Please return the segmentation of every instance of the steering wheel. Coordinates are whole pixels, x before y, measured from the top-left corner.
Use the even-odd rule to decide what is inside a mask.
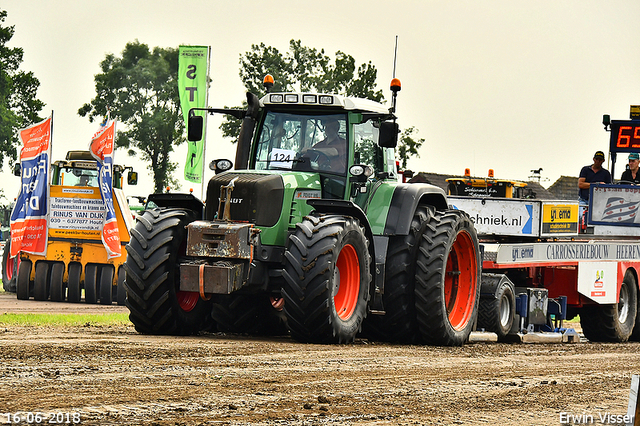
[[[315,157],[309,156],[310,160],[315,162],[318,164],[318,168],[324,170],[331,169],[331,158],[325,153],[317,149],[311,148],[305,152],[305,156],[308,156],[310,154],[315,155]]]

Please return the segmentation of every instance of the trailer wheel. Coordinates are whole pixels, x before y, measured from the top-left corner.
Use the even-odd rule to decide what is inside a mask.
[[[85,277],[84,282],[85,298],[85,302],[91,304],[96,304],[98,301],[97,290],[98,270],[98,266],[93,264],[89,264],[85,266]]]
[[[113,302],[113,288],[114,268],[110,265],[102,265],[100,273],[100,304],[107,305],[111,305]]]
[[[21,260],[16,283],[17,299],[22,300],[28,300],[30,296],[31,291],[30,286],[30,278],[32,266],[32,262],[29,260]]]
[[[118,268],[117,283],[116,296],[117,304],[123,306],[125,305],[126,295],[126,291],[124,282],[126,274],[124,268],[125,267],[120,266],[122,267]]]
[[[212,315],[213,319],[217,325],[218,330],[222,332],[255,334],[264,335],[280,335],[287,334],[286,321],[283,313],[274,308],[268,295],[264,294],[257,295],[243,294],[233,294],[229,295],[218,295],[213,299],[212,308]]]
[[[43,301],[48,299],[49,294],[49,288],[48,288],[50,272],[50,266],[46,261],[41,261],[36,263],[35,275],[34,282],[34,299],[39,301]]]
[[[179,291],[180,277],[179,265],[185,255],[187,234],[185,226],[197,218],[197,214],[189,210],[158,208],[144,211],[142,215],[137,217],[136,225],[131,231],[131,241],[126,247],[128,255],[124,266],[126,273],[125,286],[127,294],[126,305],[130,311],[129,318],[139,332],[150,334],[188,335],[212,328],[211,303],[202,299],[197,292]]]
[[[60,302],[65,300],[65,289],[63,280],[64,272],[64,264],[59,262],[54,262],[51,266],[51,273],[49,287],[50,285],[50,298],[52,301],[56,301]]]
[[[281,293],[284,300],[284,310],[288,326],[294,338],[302,342],[335,343],[352,342],[360,330],[367,311],[367,305],[370,295],[371,274],[370,269],[371,258],[368,249],[368,242],[358,220],[351,217],[332,215],[306,216],[301,223],[297,224],[295,232],[290,236],[288,249],[285,253],[285,269],[283,275],[285,279]]]
[[[70,262],[68,269],[68,290],[67,301],[74,303],[79,303],[81,300],[81,283],[82,267],[80,263],[74,262]]]
[[[370,315],[365,322],[363,334],[368,337],[385,341],[393,341],[411,344],[419,343],[420,337],[416,318],[415,303],[415,281],[416,259],[420,240],[425,231],[428,222],[434,211],[432,207],[419,206],[414,214],[408,235],[391,237],[389,243],[385,265],[385,287],[382,299],[385,315]]]
[[[473,223],[466,213],[454,209],[443,212],[437,212],[432,216],[422,237],[417,257],[416,286],[415,290],[417,318],[422,338],[429,344],[449,346],[462,345],[468,338],[476,319],[480,288],[480,259],[478,239]]]
[[[495,298],[480,299],[479,303],[477,327],[496,333],[500,341],[504,340],[511,330],[515,316],[515,296],[513,286],[509,281],[504,281],[499,284]]]
[[[9,237],[5,242],[3,253],[2,270],[2,277],[3,287],[6,292],[16,293],[16,283],[18,267],[20,262],[20,258],[19,255],[13,258],[10,257],[10,244],[11,240]]]
[[[581,325],[584,335],[589,341],[596,342],[625,342],[630,338],[636,321],[637,305],[637,284],[632,272],[628,270],[625,274],[618,296],[619,302],[616,304],[605,304],[589,306],[582,309],[580,316]]]

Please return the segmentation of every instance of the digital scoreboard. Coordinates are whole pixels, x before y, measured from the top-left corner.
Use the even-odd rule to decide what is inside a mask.
[[[610,137],[610,152],[614,153],[619,152],[640,152],[640,120],[612,120],[610,123],[611,132]]]

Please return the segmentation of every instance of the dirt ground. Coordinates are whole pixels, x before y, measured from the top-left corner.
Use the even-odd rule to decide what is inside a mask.
[[[636,343],[620,344],[595,344],[584,341],[576,344],[513,344],[477,343],[454,348],[392,345],[359,340],[349,345],[309,345],[296,343],[288,337],[268,338],[215,334],[181,338],[139,335],[131,326],[99,327],[90,324],[80,327],[38,328],[0,325],[0,425],[16,419],[14,413],[27,420],[21,424],[37,424],[36,412],[45,414],[40,423],[72,423],[78,419],[83,424],[207,425],[229,424],[302,425],[340,424],[395,425],[429,424],[434,425],[544,425],[571,424],[572,416],[592,415],[592,424],[611,424],[627,412],[631,375],[640,373],[640,345]],[[0,316],[6,312],[126,312],[126,308],[25,301],[18,302],[12,294],[0,293]]]

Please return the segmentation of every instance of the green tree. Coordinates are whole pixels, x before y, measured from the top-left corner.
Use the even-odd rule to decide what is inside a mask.
[[[419,139],[413,135],[418,132],[413,125],[412,127],[407,128],[400,134],[396,154],[397,158],[400,162],[401,169],[406,169],[408,159],[412,156],[420,157],[418,151],[425,141],[424,137]]]
[[[0,9],[0,169],[4,164],[5,158],[9,159],[12,164],[17,158],[17,149],[21,144],[17,131],[41,120],[38,113],[43,109],[45,104],[36,98],[36,93],[40,83],[33,73],[18,70],[23,59],[23,48],[11,48],[7,46],[15,32],[14,26],[2,26],[8,13]]]
[[[251,45],[251,50],[240,56],[240,77],[247,90],[260,97],[266,93],[261,83],[265,75],[270,74],[274,77],[275,82],[272,91],[324,92],[371,99],[377,101],[383,101],[383,95],[381,90],[375,90],[377,70],[370,62],[356,66],[355,58],[340,51],[336,52],[334,61],[326,55],[324,49],[319,50],[303,46],[300,40],[291,40],[289,44],[289,50],[283,54],[273,47],[267,46],[263,43]],[[240,120],[231,119],[227,117],[220,127],[225,137],[236,138],[239,132]]]
[[[109,111],[112,118],[117,118],[126,130],[119,130],[116,139],[116,147],[127,148],[130,156],[134,156],[140,153],[142,160],[150,162],[148,168],[153,174],[155,192],[160,192],[168,185],[178,188],[177,180],[172,176],[178,165],[170,161],[170,155],[174,146],[184,142],[184,124],[180,106],[177,81],[178,77],[178,49],[154,47],[151,51],[148,46],[137,41],[126,44],[120,58],[109,53],[100,65],[103,72],[95,76],[96,97],[77,111],[80,116],[88,116],[90,121],[103,116]]]

